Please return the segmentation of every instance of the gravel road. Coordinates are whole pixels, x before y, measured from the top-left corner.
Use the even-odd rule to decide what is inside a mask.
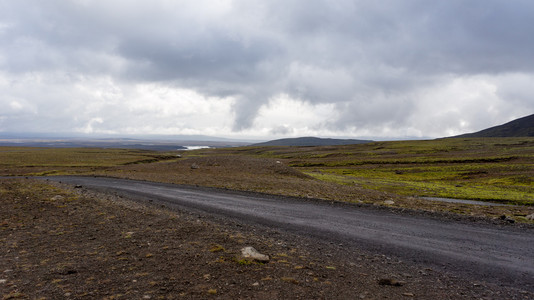
[[[522,227],[469,221],[465,219],[457,220],[427,216],[411,212],[407,213],[373,207],[306,199],[299,199],[206,188],[109,178],[62,176],[46,178],[52,180],[131,198],[140,201],[147,201],[172,208],[181,209],[233,219],[250,224],[255,224],[342,244],[346,247],[355,247],[397,257],[405,261],[426,265],[459,275],[527,290],[534,291],[534,230],[530,227]]]

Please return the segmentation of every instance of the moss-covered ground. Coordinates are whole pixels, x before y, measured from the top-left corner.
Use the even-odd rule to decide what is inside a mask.
[[[480,200],[525,205],[534,205],[534,138],[481,138],[479,139],[447,139],[416,141],[377,142],[368,144],[330,147],[278,147],[242,149],[243,153],[286,160],[289,166],[319,180],[344,185],[356,185],[364,188],[390,192],[407,196],[421,196]]]

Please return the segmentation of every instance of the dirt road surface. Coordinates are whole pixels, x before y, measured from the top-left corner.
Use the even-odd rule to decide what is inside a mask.
[[[79,186],[86,189],[99,191],[176,209],[185,210],[237,220],[248,224],[265,226],[281,231],[315,238],[324,241],[343,245],[347,249],[356,248],[392,256],[407,262],[422,264],[461,276],[534,292],[534,229],[527,227],[513,226],[488,222],[475,222],[465,219],[451,219],[409,212],[405,213],[388,209],[309,199],[298,199],[197,187],[118,179],[91,177],[66,177],[50,177],[46,179]]]

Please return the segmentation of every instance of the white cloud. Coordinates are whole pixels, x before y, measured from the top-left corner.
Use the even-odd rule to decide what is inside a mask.
[[[0,104],[9,110],[4,109],[0,114],[5,117],[2,127],[7,131],[19,131],[20,127],[27,131],[39,131],[43,130],[57,131],[75,131],[87,133],[116,133],[139,134],[161,133],[170,134],[184,134],[184,132],[194,132],[199,135],[205,131],[215,133],[217,128],[231,132],[234,115],[232,111],[234,100],[230,97],[223,98],[202,96],[194,91],[155,83],[141,84],[126,82],[116,82],[110,77],[69,76],[58,74],[48,77],[42,74],[12,76],[9,80],[4,76],[0,76],[0,91],[8,91],[18,98],[8,97],[0,98]],[[19,117],[24,113],[33,113],[33,122]]]
[[[230,131],[233,121],[232,106],[235,100],[230,97],[222,98],[204,96],[193,91],[180,88],[174,88],[157,84],[139,84],[131,89],[122,105],[132,119],[128,124],[128,133],[143,133],[147,134],[153,132],[169,134],[192,134],[203,134],[204,131],[208,132],[212,132],[217,128],[224,130]],[[141,120],[145,123],[136,130],[135,125]]]
[[[0,125],[3,131],[65,131],[77,128],[91,132],[201,134],[236,136],[244,135],[268,138],[276,135],[389,136],[441,136],[485,128],[534,112],[532,85],[534,81],[534,42],[530,28],[534,28],[534,1],[468,1],[454,0],[432,3],[423,0],[387,1],[285,1],[277,0],[253,2],[241,0],[202,1],[179,1],[157,0],[148,2],[114,1],[28,1],[0,1],[0,105]]]
[[[411,116],[410,121],[413,127],[418,128],[421,135],[437,136],[454,135],[477,131],[509,121],[526,115],[534,110],[534,103],[529,99],[525,99],[519,96],[515,98],[506,94],[512,91],[523,91],[534,82],[534,75],[502,74],[498,75],[480,75],[459,77],[448,76],[439,81],[438,85],[422,88],[417,95],[417,111]]]
[[[93,118],[87,122],[87,123],[84,127],[77,130],[75,131],[80,131],[84,133],[94,133],[98,131],[95,131],[94,126],[98,124],[103,124],[104,122],[105,121],[101,118],[97,117],[95,118]],[[110,133],[112,133],[111,131]]]

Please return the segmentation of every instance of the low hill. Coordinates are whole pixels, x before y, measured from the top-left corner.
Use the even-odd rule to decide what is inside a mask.
[[[456,137],[534,137],[534,114],[528,116],[520,118],[504,124],[486,129],[478,132],[460,135]]]
[[[291,138],[279,139],[261,143],[257,143],[250,146],[328,146],[341,145],[360,144],[373,142],[370,140],[344,139],[321,138],[313,137],[301,137],[297,138]]]

